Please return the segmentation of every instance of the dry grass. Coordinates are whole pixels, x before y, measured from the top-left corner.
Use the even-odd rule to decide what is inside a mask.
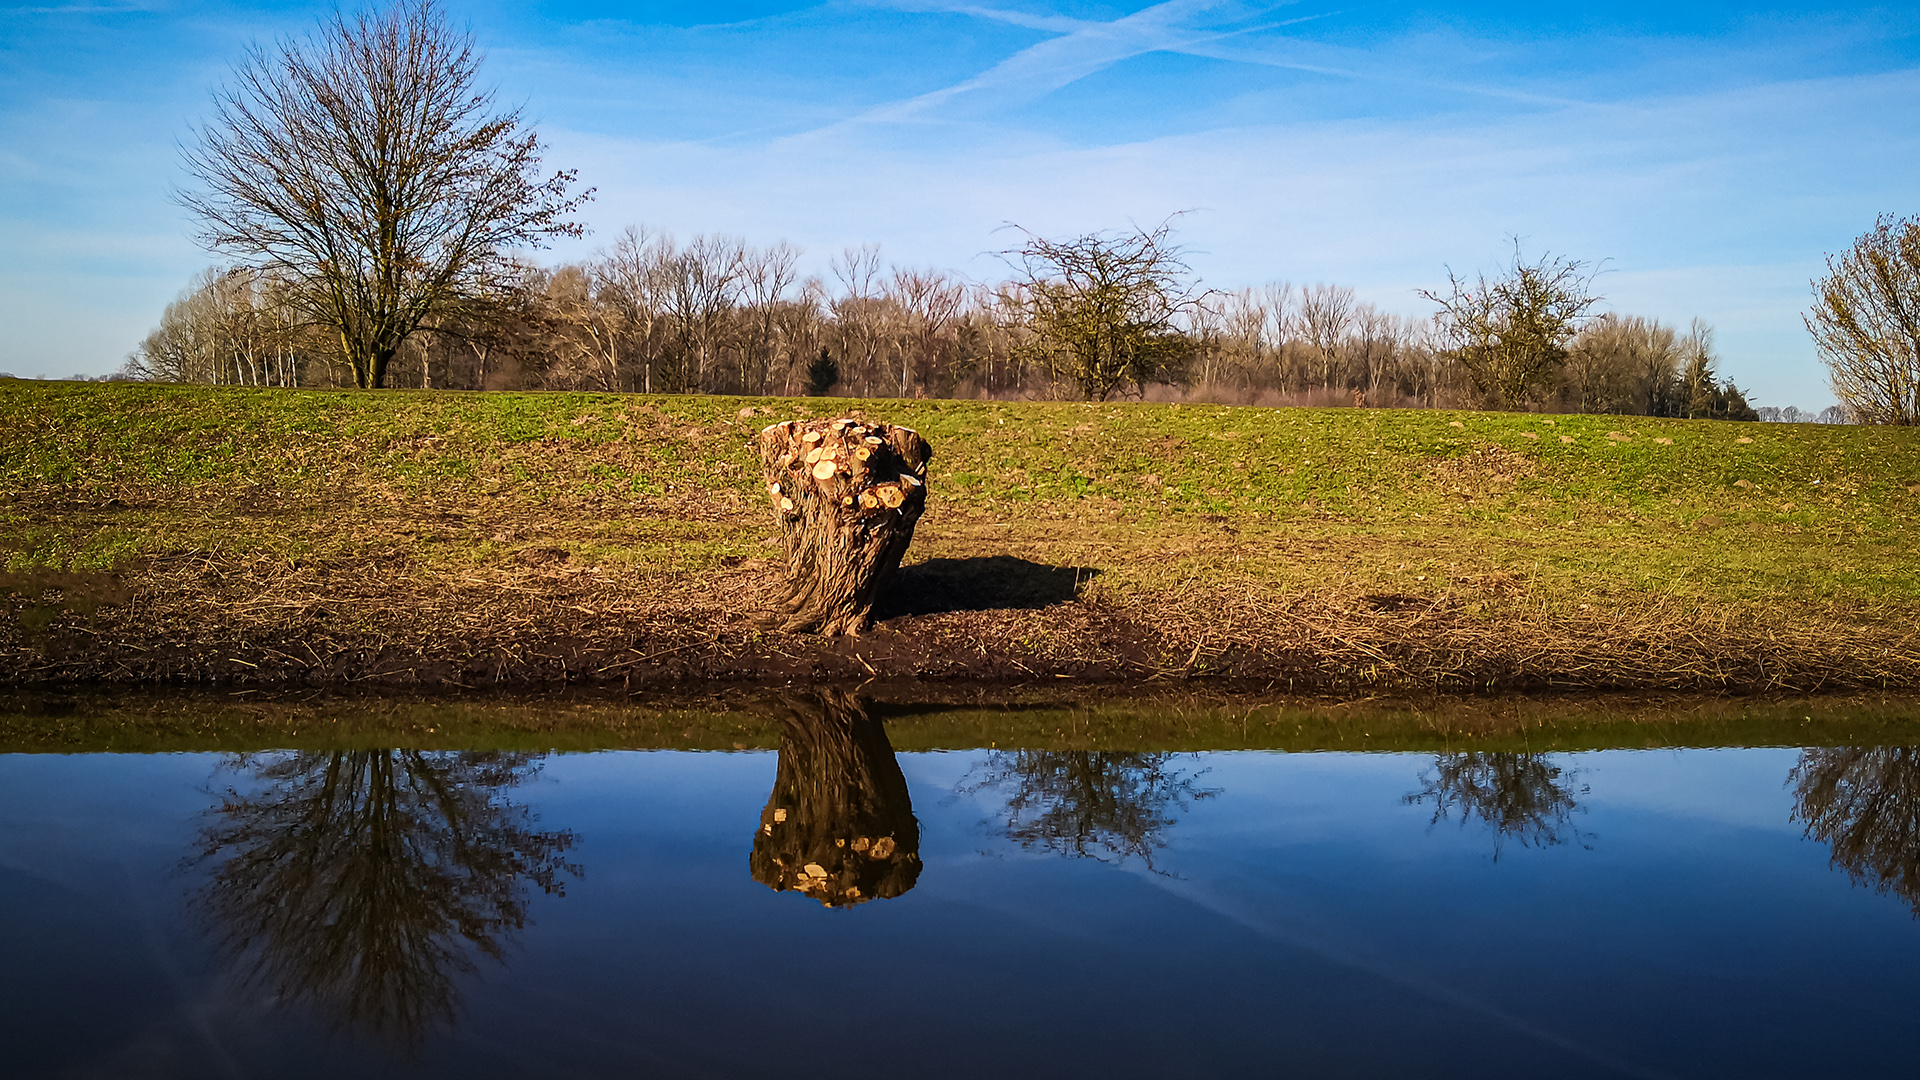
[[[777,603],[777,568],[770,558],[696,572],[656,572],[523,557],[498,566],[461,568],[287,562],[273,557],[193,555],[153,560],[114,587],[128,594],[122,602],[63,612],[48,626],[0,637],[0,659],[17,683],[101,681],[486,686],[588,681],[651,688],[697,681],[902,678],[1006,682],[1066,678],[1084,681],[1216,680],[1292,688],[1469,690],[1556,687],[1758,691],[1920,686],[1920,634],[1908,612],[1849,609],[1783,622],[1765,606],[1715,606],[1640,597],[1570,616],[1532,603],[1524,582],[1491,575],[1476,588],[1425,594],[1306,591],[1257,580],[1192,582],[1159,592],[1120,591],[1088,578],[1071,598],[1037,606],[938,611],[893,617],[859,640],[771,634],[754,626]],[[44,605],[60,605],[54,589],[36,598]]]

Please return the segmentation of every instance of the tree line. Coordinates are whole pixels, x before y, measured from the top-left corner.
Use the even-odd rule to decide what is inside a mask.
[[[1755,420],[1760,414],[1718,370],[1710,329],[1696,320],[1684,330],[1632,315],[1600,313],[1591,263],[1515,252],[1506,266],[1420,294],[1435,306],[1430,318],[1408,318],[1362,302],[1348,286],[1274,284],[1228,292],[1200,287],[1167,220],[1156,227],[1052,238],[1021,232],[1002,281],[978,282],[944,270],[887,265],[873,244],[841,251],[820,274],[802,274],[799,249],[704,233],[685,242],[635,225],[587,260],[543,268],[525,254],[585,230],[573,215],[594,195],[568,170],[544,174],[538,135],[478,82],[480,54],[434,0],[400,0],[388,7],[328,15],[308,38],[251,46],[182,154],[192,184],[175,197],[201,223],[200,242],[231,261],[196,278],[130,358],[123,377],[251,385],[593,390],[686,393],[1191,399],[1240,403],[1492,408]],[[1809,324],[1849,418],[1911,424],[1920,410],[1919,225],[1888,220],[1831,269]]]
[[[1047,345],[1075,315],[1059,297],[1046,309],[1047,266],[984,284],[941,269],[889,265],[876,244],[850,248],[831,258],[824,274],[801,274],[799,249],[783,242],[760,248],[732,236],[701,234],[682,242],[667,234],[632,226],[590,259],[548,267],[519,262],[486,296],[447,307],[409,333],[386,363],[384,385],[448,390],[521,389],[878,397],[1062,398],[1130,393],[1151,399],[1256,404],[1476,407],[1738,419],[1757,418],[1740,390],[1718,375],[1711,330],[1697,320],[1684,330],[1635,316],[1611,314],[1564,320],[1518,373],[1494,330],[1477,345],[1445,321],[1384,312],[1343,285],[1277,283],[1223,293],[1174,282],[1155,303],[1169,309],[1141,339],[1146,354],[1108,368]],[[189,284],[130,358],[124,375],[160,381],[236,385],[334,387],[356,385],[355,372],[331,328],[305,315],[294,287],[275,271],[242,265],[207,269]],[[1077,238],[1089,249],[1113,245],[1113,237]]]

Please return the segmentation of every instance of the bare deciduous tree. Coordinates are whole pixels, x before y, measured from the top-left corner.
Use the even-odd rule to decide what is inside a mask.
[[[963,310],[967,295],[965,287],[938,270],[914,270],[896,267],[893,278],[893,291],[905,317],[906,348],[900,351],[900,396],[905,397],[916,379],[920,387],[938,389],[939,372],[953,365],[942,365],[940,356],[942,336]]]
[[[1322,389],[1332,390],[1341,347],[1347,337],[1354,306],[1353,289],[1341,286],[1316,285],[1302,290],[1297,316],[1298,331],[1318,356]]]
[[[1008,293],[1031,334],[1026,348],[1061,377],[1076,385],[1087,400],[1104,400],[1129,383],[1138,390],[1183,368],[1192,351],[1192,342],[1181,325],[1204,295],[1193,282],[1179,246],[1172,242],[1170,221],[1151,229],[1115,234],[1089,234],[1058,241],[1027,234],[1026,244],[1004,254],[1018,274],[1017,288]]]
[[[200,190],[180,192],[179,201],[203,221],[203,243],[285,277],[313,321],[337,333],[342,356],[361,388],[381,387],[393,356],[415,331],[469,293],[491,291],[506,268],[505,250],[583,231],[567,217],[592,193],[570,194],[572,171],[539,178],[540,142],[515,110],[495,111],[492,94],[475,85],[481,60],[469,35],[452,30],[433,0],[417,0],[378,11],[333,15],[306,41],[251,47],[229,86],[216,92],[214,115],[183,156]]]
[[[1189,772],[1180,768],[1176,754],[1072,750],[990,751],[977,781],[971,773],[957,790],[972,796],[992,790],[1004,795],[1004,829],[1006,837],[1024,849],[1117,863],[1136,858],[1151,871],[1157,854],[1168,845],[1169,832],[1192,803],[1218,796],[1222,789],[1198,786],[1205,771]]]
[[[1792,819],[1805,824],[1805,835],[1830,845],[1832,866],[1845,870],[1855,884],[1898,897],[1920,917],[1920,748],[1901,746],[1806,748],[1789,776],[1795,798]]]
[[[1904,425],[1920,424],[1920,218],[1880,217],[1874,229],[1858,238],[1844,255],[1827,257],[1828,276],[1813,283],[1818,300],[1804,321],[1813,336],[1819,356],[1829,369],[1831,388],[1853,418],[1861,422]]]
[[[160,323],[135,351],[126,370],[131,377],[170,382],[290,387],[299,383],[311,343],[303,332],[307,329],[287,303],[283,282],[246,267],[226,269],[216,268],[205,269],[164,311]]]
[[[782,309],[797,278],[798,249],[782,241],[768,248],[747,251],[743,260],[742,294],[748,321],[746,338],[739,352],[740,369],[739,388],[743,393],[765,393],[769,388],[783,337]],[[789,353],[788,362],[790,367],[794,356]]]
[[[1582,811],[1578,800],[1590,790],[1578,780],[1578,770],[1561,767],[1545,754],[1498,752],[1439,753],[1430,772],[1421,773],[1422,789],[1402,797],[1405,805],[1433,804],[1432,826],[1458,813],[1462,829],[1477,818],[1493,832],[1494,859],[1498,860],[1504,841],[1512,838],[1527,847],[1546,847],[1569,843],[1586,846],[1586,838],[1574,824],[1574,815]]]
[[[883,349],[887,318],[881,269],[881,249],[876,243],[847,248],[829,262],[830,272],[841,288],[841,295],[831,300],[830,309],[841,339],[840,355],[841,359],[840,375],[843,382],[856,381],[864,387],[872,385]]]
[[[1525,261],[1516,241],[1512,262],[1502,275],[1491,280],[1483,273],[1471,282],[1450,273],[1447,293],[1423,290],[1419,294],[1441,307],[1435,318],[1446,342],[1448,353],[1464,367],[1477,387],[1501,408],[1520,408],[1558,370],[1589,309],[1601,300],[1591,292],[1591,275],[1583,262],[1546,255],[1531,263]]]
[[[1684,403],[1676,400],[1682,349],[1674,329],[1655,321],[1609,313],[1590,321],[1570,348],[1565,370],[1568,383],[1568,404],[1582,412],[1611,413],[1636,413],[1655,416],[1677,415]]]
[[[597,297],[600,304],[610,310],[612,319],[619,325],[640,369],[634,388],[651,394],[659,328],[665,319],[663,295],[665,276],[662,265],[671,257],[671,240],[651,233],[641,226],[629,226],[607,251],[594,260],[592,272],[598,284]]]
[[[204,821],[197,859],[211,868],[196,903],[222,951],[235,960],[242,983],[267,1000],[311,1006],[334,1025],[383,1034],[409,1046],[458,1019],[462,979],[476,971],[481,957],[502,961],[515,934],[530,923],[532,887],[557,896],[581,869],[564,858],[577,839],[571,832],[537,829],[537,816],[506,794],[538,772],[539,758],[526,754],[395,749],[244,755],[235,763],[257,782],[245,793],[230,787]]]
[[[747,252],[744,241],[725,235],[698,235],[664,264],[666,300],[680,337],[665,389],[697,392],[707,387],[708,370],[728,342],[730,322],[742,286]]]

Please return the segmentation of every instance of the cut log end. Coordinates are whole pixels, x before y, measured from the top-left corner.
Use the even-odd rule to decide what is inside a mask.
[[[913,430],[849,417],[821,421],[792,421],[764,428],[758,439],[769,493],[779,511],[787,558],[787,594],[781,605],[787,615],[777,622],[783,630],[855,635],[870,626],[872,608],[903,557],[924,506],[930,446]]]

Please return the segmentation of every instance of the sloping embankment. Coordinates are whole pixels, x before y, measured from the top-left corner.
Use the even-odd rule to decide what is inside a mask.
[[[1496,414],[969,402],[843,402],[575,395],[362,394],[0,382],[0,670],[0,683],[520,686],[583,682],[625,686],[893,678],[948,682],[1224,680],[1275,689],[1465,689],[1567,687],[1758,691],[1920,686],[1920,433],[1875,429]],[[935,444],[932,499],[886,617],[870,636],[832,641],[760,631],[779,573],[747,438],[770,417],[862,410],[919,428]]]

